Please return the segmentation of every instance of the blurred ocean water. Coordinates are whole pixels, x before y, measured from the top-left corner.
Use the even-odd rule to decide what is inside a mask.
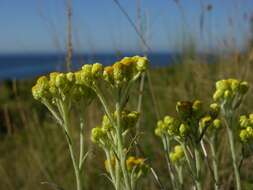
[[[15,79],[25,79],[34,78],[40,75],[48,73],[54,71],[64,71],[65,65],[65,56],[62,54],[20,54],[15,55],[0,55],[0,80]],[[130,53],[122,55],[108,54],[91,54],[73,55],[73,70],[79,69],[83,64],[90,63],[99,62],[107,65],[111,64],[121,58],[125,56],[130,56],[135,55]],[[148,55],[151,62],[151,67],[160,67],[165,66],[172,63],[174,59],[178,58],[176,54],[162,53],[153,53]]]

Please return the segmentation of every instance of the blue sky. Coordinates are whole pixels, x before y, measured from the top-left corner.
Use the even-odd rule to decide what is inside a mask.
[[[253,0],[202,0],[205,6],[212,4],[213,8],[211,12],[206,12],[203,32],[200,31],[201,0],[180,0],[180,6],[176,5],[175,0],[140,0],[141,4],[142,22],[143,27],[146,34],[146,40],[153,52],[164,51],[180,51],[184,45],[192,39],[199,50],[207,50],[231,48],[233,45],[241,49],[249,34],[249,25],[245,18],[253,14]],[[63,51],[65,46],[66,30],[65,0],[0,0],[0,53],[31,53]],[[133,51],[140,50],[140,42],[135,32],[126,19],[112,0],[73,0],[73,15],[74,45],[75,52],[100,52]],[[137,15],[136,0],[119,0],[132,19],[136,22]]]

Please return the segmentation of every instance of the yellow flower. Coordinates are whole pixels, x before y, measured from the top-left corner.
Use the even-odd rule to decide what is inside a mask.
[[[116,163],[115,158],[113,158],[110,160],[106,159],[104,163],[106,171],[109,173],[110,172],[110,168],[109,164],[111,164],[112,170],[114,168]]]

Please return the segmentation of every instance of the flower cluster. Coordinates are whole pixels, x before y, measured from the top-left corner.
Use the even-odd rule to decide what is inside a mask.
[[[90,99],[95,96],[94,95],[93,91],[87,86],[86,86],[78,76],[77,73],[67,72],[69,73],[63,73],[53,72],[49,74],[49,77],[45,76],[41,76],[33,87],[32,90],[33,97],[37,100],[44,102],[56,104],[58,99],[65,101],[68,99],[78,100],[82,97],[87,98],[85,99]]]
[[[222,124],[221,125],[221,121],[218,117],[220,112],[220,108],[219,104],[215,103],[214,103],[209,106],[210,109],[208,113],[199,120],[199,126],[201,130],[205,130],[206,129],[211,133],[221,128]]]
[[[240,121],[239,119],[241,129],[240,130],[240,138],[242,142],[246,143],[253,140],[253,113],[248,115],[244,115],[240,116]]]
[[[177,144],[174,148],[174,151],[169,153],[169,156],[171,160],[173,163],[177,163],[181,161],[184,157],[184,154],[182,146],[178,145]]]
[[[126,57],[119,61],[114,63],[112,66],[108,66],[104,68],[103,74],[103,78],[113,86],[117,87],[121,87],[124,84],[132,80],[135,80],[139,77],[140,73],[144,72],[147,68],[148,64],[148,59],[145,57],[136,56],[132,57]]]
[[[95,84],[97,80],[101,79],[103,71],[103,67],[102,64],[98,63],[93,63],[95,64],[85,64],[82,68],[81,70],[76,72],[75,75],[77,79],[77,84],[84,85],[85,85],[92,88],[94,84]]]
[[[178,135],[179,131],[178,131],[180,123],[179,121],[171,116],[165,116],[163,120],[159,120],[157,123],[157,128],[156,126],[155,133],[156,135],[161,137],[163,135],[170,135],[168,136]]]
[[[115,130],[113,125],[107,115],[104,115],[103,117],[101,126],[98,126],[92,129],[91,136],[92,143],[93,142],[104,146],[109,144],[110,142],[110,138],[112,133],[115,133]],[[134,111],[123,110],[121,113],[121,117],[122,119],[121,123],[123,131],[124,132],[129,129],[130,129],[135,125],[139,118],[139,114],[140,115],[138,112]],[[113,115],[113,119],[116,120],[116,111]]]
[[[192,102],[188,101],[183,101],[177,102],[176,109],[179,116],[179,120],[170,116],[165,116],[163,120],[159,120],[156,127],[155,132],[156,135],[162,137],[163,135],[183,139],[187,137],[192,137],[198,140],[201,134],[207,129],[210,131],[219,129],[221,126],[221,122],[218,118],[219,112],[220,112],[220,108],[219,104],[215,103],[211,104],[208,111],[204,111],[201,101],[197,100]]]
[[[241,98],[245,95],[249,88],[249,86],[247,82],[245,81],[240,81],[236,79],[224,79],[217,82],[216,83],[216,90],[213,96],[214,101],[216,101],[228,106],[232,108],[233,107],[237,107],[240,103]]]
[[[140,158],[132,156],[129,156],[126,161],[127,168],[130,173],[134,173],[136,178],[138,178],[143,175],[146,175],[149,168],[147,164],[145,164],[145,160],[144,158]]]

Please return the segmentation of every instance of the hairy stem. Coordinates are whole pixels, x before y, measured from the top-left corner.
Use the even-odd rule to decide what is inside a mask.
[[[195,183],[197,190],[202,190],[201,183],[201,178],[200,180],[201,176],[201,157],[200,152],[198,147],[196,147],[194,148],[195,160],[196,171],[195,175],[196,173],[195,179]],[[197,144],[196,146],[198,146]]]
[[[213,171],[215,183],[214,184],[214,188],[215,190],[219,190],[219,180],[218,167],[216,151],[217,151],[216,148],[216,137],[212,137],[209,144],[210,144],[210,146],[212,158]]]
[[[117,141],[118,152],[120,165],[122,170],[124,181],[126,188],[126,190],[132,190],[131,185],[130,178],[127,170],[126,161],[126,156],[124,152],[123,143],[121,128],[121,110],[119,102],[120,102],[119,100],[116,104],[116,109],[117,125],[116,129]],[[120,96],[117,98],[120,99]]]
[[[77,190],[82,190],[82,183],[80,177],[80,172],[79,170],[77,161],[75,157],[74,150],[72,142],[72,139],[69,133],[69,130],[68,130],[70,126],[69,119],[68,111],[66,106],[63,102],[62,106],[63,118],[64,122],[65,136],[67,140],[69,150],[72,162],[74,169],[76,180],[76,182]]]
[[[232,159],[233,164],[234,172],[236,183],[237,190],[241,190],[241,183],[240,178],[239,169],[237,165],[237,163],[235,149],[234,137],[232,129],[228,126],[227,125],[227,130],[229,141],[230,148]]]

